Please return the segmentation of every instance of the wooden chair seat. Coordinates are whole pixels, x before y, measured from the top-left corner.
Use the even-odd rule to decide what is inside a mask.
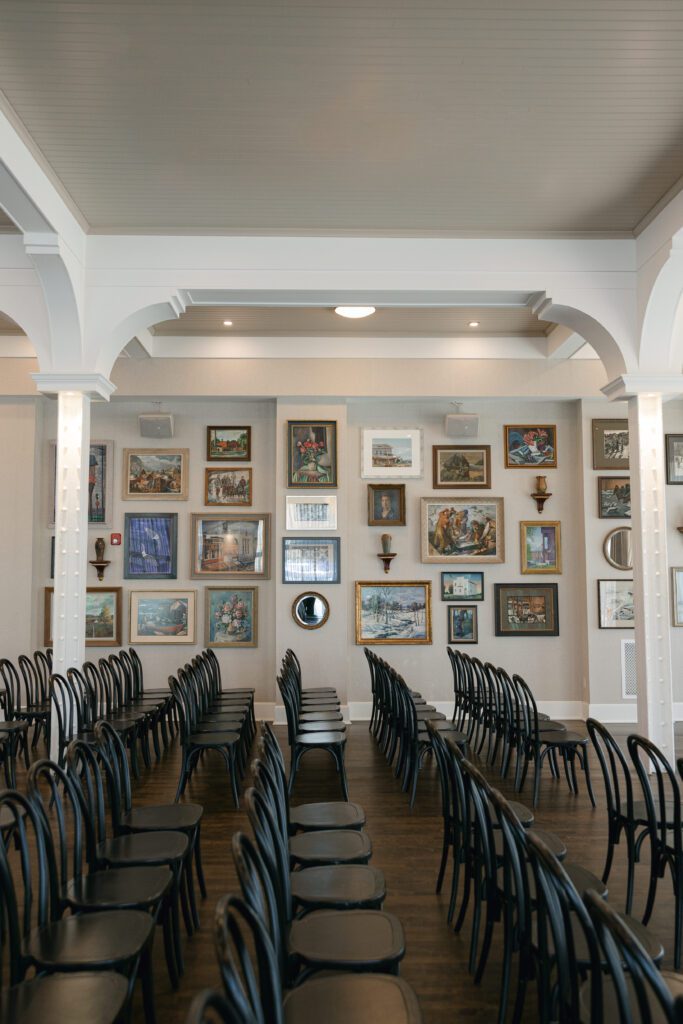
[[[38,967],[60,971],[68,970],[70,965],[74,967],[89,965],[92,969],[103,969],[125,963],[137,957],[150,940],[155,924],[151,915],[142,911],[130,910],[117,910],[67,916],[59,921],[50,923],[32,933],[25,944],[24,954]]]
[[[286,1024],[307,1024],[320,1018],[322,1011],[326,1024],[347,1024],[351,1021],[357,1024],[421,1024],[422,1018],[417,999],[410,986],[398,977],[370,973],[320,978],[314,978],[287,994],[284,1003],[284,1015]]]
[[[240,741],[240,737],[238,733],[233,731],[213,731],[206,733],[194,733],[189,737],[189,741],[193,747],[217,747],[232,743],[236,744]]]
[[[622,912],[617,911],[617,915],[621,920],[636,937],[651,959],[658,965],[662,960],[664,955],[664,948],[660,941],[650,930],[637,919]],[[577,964],[582,967],[589,965],[590,957],[583,929],[576,919],[572,914],[573,932]],[[615,1018],[603,1017],[606,1021]]]
[[[325,908],[334,909],[380,909],[386,894],[385,878],[382,872],[375,868],[364,864],[346,864],[342,865],[321,865],[290,873],[290,887],[292,896],[296,904],[305,911]]]
[[[291,861],[303,867],[351,863],[367,863],[372,855],[372,843],[367,833],[353,829],[337,830],[306,832],[291,837],[289,841],[289,852]]]
[[[301,733],[318,733],[332,730],[336,732],[345,733],[347,726],[343,721],[331,721],[328,719],[318,721],[308,722],[299,721],[297,728]]]
[[[97,906],[102,909],[122,909],[157,905],[172,885],[173,877],[169,868],[165,866],[145,866],[117,868],[90,873],[68,883],[62,894],[63,900],[74,909],[83,909]]]
[[[109,839],[97,845],[97,856],[99,860],[110,865],[135,864],[163,864],[173,861],[180,861],[187,855],[189,844],[188,838],[183,832],[169,831],[156,831],[152,832],[130,833]]]
[[[523,804],[516,801],[507,801],[510,807],[522,825],[526,828],[530,827],[533,823],[535,819],[534,812]]]
[[[564,746],[587,745],[589,741],[587,737],[582,736],[575,732],[567,731],[561,732],[556,731],[546,732],[540,731],[540,735],[541,743],[554,746]]]
[[[130,812],[122,817],[122,823],[125,828],[135,832],[158,831],[183,831],[195,828],[201,820],[203,813],[203,806],[195,803],[180,803],[176,804],[152,805],[143,805],[132,808]]]
[[[602,999],[603,1021],[619,1021],[619,1008],[613,980],[610,975],[605,975],[602,980]],[[668,989],[673,1000],[683,997],[683,975],[670,971],[665,970],[660,972],[660,977]],[[664,1014],[649,985],[645,985],[645,991],[647,998],[652,1024],[668,1024],[668,1019]],[[642,1019],[635,987],[630,976],[626,974],[624,979],[629,999],[633,1021],[637,1021]],[[590,1006],[590,982],[586,981],[580,988],[579,996],[582,1009],[582,1019],[589,1020],[591,1015]]]
[[[382,911],[353,910],[342,912],[327,910],[319,910],[291,923],[289,935],[289,952],[307,967],[317,969],[356,970],[362,968],[380,971],[396,971],[398,964],[405,954],[405,941],[402,927],[397,917]]]
[[[346,744],[346,737],[333,726],[332,730],[306,734],[297,734],[296,741],[297,745],[312,747],[330,744]]]
[[[300,830],[306,832],[310,831],[352,829],[361,829],[365,823],[366,817],[363,808],[356,803],[336,801],[311,803],[289,807],[289,825],[295,831]],[[0,827],[2,822],[0,817]]]
[[[94,972],[77,972],[39,977],[15,986],[3,993],[0,999],[0,1024],[61,1024],[65,1021],[74,1019],[76,1008],[80,1018],[90,1024],[113,1024],[118,1020],[127,999],[128,987],[126,978],[116,972],[98,971]]]

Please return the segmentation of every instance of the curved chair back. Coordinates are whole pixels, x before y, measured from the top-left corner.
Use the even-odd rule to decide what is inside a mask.
[[[195,996],[191,1003],[184,1024],[261,1024],[263,1023],[251,1014],[247,1016],[229,1003],[221,993],[208,989],[204,989]]]
[[[272,942],[262,921],[246,901],[233,895],[225,895],[217,904],[215,920],[215,941],[218,960],[229,1012],[233,1015],[226,1019],[241,1024],[283,1024],[282,1000],[280,994],[277,958]]]
[[[674,772],[670,764],[659,748],[646,738],[636,735],[629,735],[627,742],[628,749],[639,779],[645,803],[648,822],[648,830],[655,843],[656,854],[664,863],[667,858],[667,849],[673,849],[677,858],[683,857],[683,837],[681,833],[681,800],[679,786]]]
[[[254,842],[242,832],[236,832],[232,839],[232,852],[244,901],[257,919],[266,923],[269,936],[276,954],[281,982],[283,985],[287,976],[287,957],[285,943],[277,901],[270,874]]]
[[[42,759],[33,764],[29,770],[27,780],[27,794],[42,820],[46,835],[50,837],[61,889],[63,890],[71,879],[78,879],[83,875],[86,866],[95,863],[95,844],[91,821],[84,805],[81,794],[66,771],[53,761]]]
[[[596,719],[589,717],[586,722],[587,729],[601,767],[605,788],[609,822],[622,818],[633,819],[633,785],[627,761],[614,737],[604,725]]]

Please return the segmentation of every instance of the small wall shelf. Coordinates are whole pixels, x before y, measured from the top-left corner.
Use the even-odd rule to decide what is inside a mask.
[[[104,577],[104,573],[106,569],[111,563],[110,561],[100,561],[90,560],[89,564],[95,568],[97,572],[97,577],[98,581],[103,581]]]
[[[392,560],[396,557],[396,553],[378,553],[377,557],[382,560],[384,567],[384,572],[389,573]]]

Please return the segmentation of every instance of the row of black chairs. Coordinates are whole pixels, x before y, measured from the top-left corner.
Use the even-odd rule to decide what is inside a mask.
[[[490,663],[484,663],[455,647],[447,649],[453,673],[454,699],[453,723],[466,734],[472,749],[480,756],[486,746],[485,760],[492,766],[500,755],[500,777],[508,777],[514,759],[514,783],[516,792],[522,791],[530,766],[533,765],[533,807],[538,805],[543,764],[547,761],[554,779],[559,778],[558,756],[562,758],[565,774],[570,791],[578,795],[576,764],[583,770],[591,803],[595,806],[588,754],[588,738],[567,728],[564,723],[550,720],[544,713],[539,712],[532,690],[520,675],[509,676],[505,670]]]
[[[107,720],[95,722],[92,738],[73,740],[67,747],[64,765],[44,759],[34,762],[28,773],[26,794],[14,789],[0,793],[0,823],[4,841],[0,845],[0,895],[3,925],[0,941],[9,945],[10,987],[3,995],[3,1011],[9,1007],[7,1019],[39,1024],[45,1019],[71,1018],[76,1007],[92,1021],[112,1022],[126,1015],[136,978],[141,980],[146,1022],[155,1022],[152,950],[156,923],[162,926],[168,973],[175,988],[183,971],[179,907],[189,936],[199,925],[192,870],[195,865],[202,895],[206,895],[200,852],[201,805],[187,804],[133,806],[127,751],[120,734]]]
[[[639,966],[638,983],[652,988],[651,997],[665,1004],[670,1015],[664,1019],[673,1020],[673,997],[667,989],[667,977],[657,970],[665,952],[660,942],[639,922],[607,904],[607,888],[598,878],[579,865],[567,862],[565,845],[553,834],[535,828],[532,813],[506,800],[448,738],[431,729],[444,797],[444,834],[449,836],[454,871],[448,920],[454,917],[460,868],[464,877],[460,909],[455,922],[456,931],[462,927],[470,899],[472,904],[469,966],[476,984],[482,981],[496,924],[503,923],[503,956],[498,1021],[515,1020],[521,1020],[530,983],[536,982],[540,1022],[588,1020],[651,1021],[652,1003],[643,1017],[634,1012],[634,973],[625,981],[622,962],[633,957]],[[436,887],[441,886],[444,870],[443,857]]]
[[[394,776],[401,779],[403,792],[410,792],[410,808],[414,807],[419,773],[432,749],[430,737],[427,727],[431,722],[437,730],[445,733],[465,751],[469,741],[468,734],[457,724],[446,721],[446,716],[424,700],[418,692],[411,690],[396,670],[367,647],[364,651],[369,666],[373,701],[370,729],[390,765],[394,762]]]
[[[393,1024],[420,1024],[421,1014],[413,991],[397,974],[406,947],[400,921],[381,909],[385,894],[384,875],[368,863],[373,849],[363,827],[366,819],[361,807],[347,801],[290,806],[283,755],[271,727],[264,725],[259,744],[259,757],[253,766],[255,786],[244,796],[254,839],[240,832],[233,837],[233,853],[242,896],[227,895],[218,904],[216,916],[216,945],[224,995],[204,991],[195,999],[187,1021],[198,1024],[212,1013],[221,1020],[246,1024],[303,1024],[312,1020],[325,1020],[335,1024],[363,1024],[385,1019]]]

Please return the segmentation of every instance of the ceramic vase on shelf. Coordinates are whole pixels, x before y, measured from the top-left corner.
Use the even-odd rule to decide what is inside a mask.
[[[545,476],[540,476],[540,475],[536,477],[536,489],[535,493],[540,494],[547,494],[547,480]]]
[[[391,552],[392,536],[386,533],[381,535],[382,554],[390,554]]]
[[[105,546],[105,542],[103,538],[100,537],[95,540],[95,555],[96,561],[100,562],[104,561]]]

